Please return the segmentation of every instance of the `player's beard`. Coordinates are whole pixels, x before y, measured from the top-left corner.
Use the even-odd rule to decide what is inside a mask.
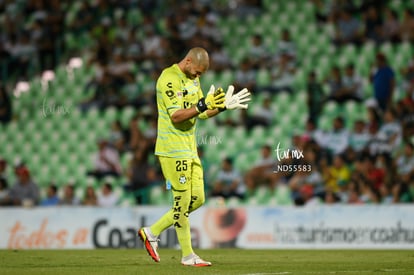
[[[192,74],[190,70],[191,68],[192,67],[188,66],[184,68],[184,73],[187,77],[188,78],[192,80],[194,80],[197,76],[196,74]]]

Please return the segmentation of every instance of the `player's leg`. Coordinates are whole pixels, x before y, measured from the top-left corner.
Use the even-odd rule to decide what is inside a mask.
[[[192,159],[177,159],[161,157],[159,158],[164,177],[171,183],[173,198],[173,204],[172,208],[150,227],[146,230],[154,237],[157,237],[166,229],[172,225],[174,225],[183,255],[188,255],[193,253],[191,242],[190,226],[189,224],[188,215],[191,199],[191,190],[190,186],[192,162]]]
[[[189,210],[190,213],[194,211],[203,205],[205,201],[204,182],[203,171],[200,159],[194,159],[192,164],[191,189],[191,200]]]
[[[191,189],[189,188],[183,191],[173,190],[173,203],[174,203],[172,211],[173,223],[181,249],[182,255],[183,257],[192,254],[193,252],[191,241],[191,233],[189,219],[189,210],[191,199]]]
[[[190,213],[202,206],[205,200],[204,185],[203,176],[203,172],[200,160],[195,158],[192,163],[191,186],[191,200],[188,209]],[[211,262],[207,262],[202,259],[191,250],[191,253],[187,254],[183,252],[183,256],[181,262],[183,265],[190,266],[195,266],[199,267],[206,266],[211,266]],[[191,239],[191,236],[188,237]]]
[[[181,187],[176,184],[179,179],[179,175],[177,175],[177,169],[182,170],[183,168],[187,169],[187,167],[180,165],[180,167],[176,167],[176,162],[182,162],[182,160],[172,159],[174,158],[159,157],[160,165],[165,179],[170,183],[173,190]],[[150,229],[153,235],[158,236],[165,230],[175,223],[173,217],[174,213],[174,204],[173,207],[151,226]],[[173,195],[174,197],[174,192]]]
[[[159,219],[151,226],[142,228],[138,232],[138,234],[144,243],[146,249],[148,253],[153,259],[154,261],[159,262],[160,258],[157,251],[158,247],[158,237],[162,232],[173,224],[173,207]],[[171,179],[175,178],[175,173],[173,172],[175,167],[175,160],[171,158],[159,157],[159,160],[163,174],[166,179]]]
[[[183,256],[189,255],[193,253],[191,242],[191,234],[189,220],[189,210],[192,199],[191,192],[191,187],[193,163],[193,159],[182,159],[160,158],[160,162],[163,168],[163,172],[166,178],[171,184],[173,199],[173,205],[171,210],[165,215],[152,227],[157,233],[170,223],[174,226]]]

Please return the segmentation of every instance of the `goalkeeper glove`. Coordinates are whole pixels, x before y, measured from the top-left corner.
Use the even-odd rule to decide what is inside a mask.
[[[233,85],[229,85],[225,95],[225,100],[224,104],[226,109],[246,109],[248,108],[248,104],[241,104],[243,103],[248,102],[252,99],[250,98],[251,94],[246,87],[244,88],[236,94],[232,94],[234,93],[234,87]]]
[[[209,92],[208,92],[206,97],[200,99],[196,105],[196,109],[200,114],[208,109],[212,110],[213,109],[220,108],[224,108],[225,106],[224,102],[225,100],[225,95],[222,89],[217,89],[216,91],[214,85],[211,85]]]

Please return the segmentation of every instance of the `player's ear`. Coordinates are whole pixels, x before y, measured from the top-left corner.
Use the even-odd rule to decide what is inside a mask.
[[[186,64],[189,65],[192,63],[192,58],[188,56],[187,58],[186,56]]]

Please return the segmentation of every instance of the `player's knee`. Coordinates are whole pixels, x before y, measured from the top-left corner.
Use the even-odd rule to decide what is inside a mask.
[[[203,195],[199,196],[192,196],[192,199],[190,204],[189,211],[192,212],[202,206],[205,202],[205,196]]]

